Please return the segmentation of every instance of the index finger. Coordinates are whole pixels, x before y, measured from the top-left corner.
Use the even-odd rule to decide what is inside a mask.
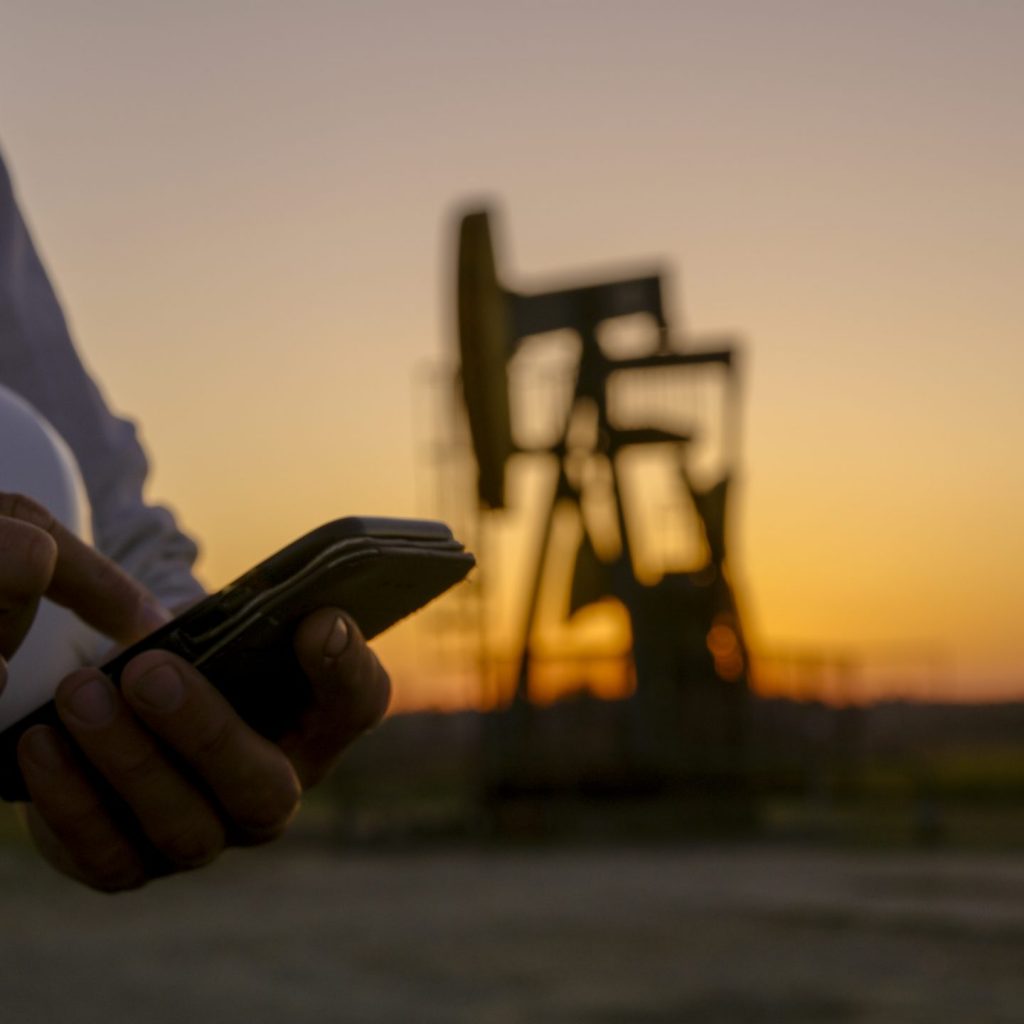
[[[69,608],[87,623],[111,638],[129,643],[145,635],[164,622],[167,617],[153,596],[119,567],[68,530],[42,505],[23,495],[0,493],[0,516],[18,520],[46,531],[57,545],[56,565],[45,596],[56,603]]]

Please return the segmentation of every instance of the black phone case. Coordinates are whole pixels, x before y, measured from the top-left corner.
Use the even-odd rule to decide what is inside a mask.
[[[308,697],[308,688],[291,645],[294,628],[305,615],[321,607],[334,606],[348,612],[368,640],[429,602],[465,577],[476,562],[444,524],[422,520],[350,517],[332,522],[312,531],[106,663],[101,669],[117,684],[127,662],[146,649],[168,649],[198,667],[250,725],[273,740],[293,726]],[[52,700],[0,733],[0,797],[7,801],[28,799],[15,754],[18,740],[27,729],[38,724],[60,724]]]

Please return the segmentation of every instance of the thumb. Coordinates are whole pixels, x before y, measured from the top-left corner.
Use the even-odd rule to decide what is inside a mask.
[[[380,721],[389,705],[391,688],[389,677],[352,619],[338,608],[323,608],[306,617],[295,634],[294,647],[300,665],[311,686],[310,704],[300,718],[298,726],[280,741],[282,748],[292,761],[305,787],[322,778],[353,739]]]

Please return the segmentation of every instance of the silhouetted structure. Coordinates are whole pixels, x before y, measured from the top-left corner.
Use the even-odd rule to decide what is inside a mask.
[[[477,468],[477,496],[483,524],[515,500],[508,493],[506,468],[513,457],[555,461],[556,481],[540,523],[527,592],[520,651],[513,687],[490,718],[487,733],[487,791],[493,796],[579,789],[606,792],[647,792],[681,788],[732,789],[743,774],[749,660],[727,568],[727,509],[737,453],[739,392],[735,343],[698,347],[669,330],[658,273],[524,293],[505,288],[497,272],[488,212],[475,210],[460,219],[458,259],[458,328],[463,400]],[[553,565],[553,524],[563,508],[574,513],[582,527],[565,615],[610,596],[623,603],[631,625],[635,688],[632,697],[574,717],[569,705],[537,713],[531,689],[542,582]],[[508,367],[530,337],[543,347],[545,336],[570,331],[579,345],[553,438],[528,443],[512,414],[518,403]],[[636,452],[659,461],[672,473],[677,493],[672,528],[696,531],[703,551],[700,564],[684,569],[662,566],[659,574],[641,566],[640,519],[630,513],[646,501],[624,471],[623,462]],[[698,481],[690,463],[699,428],[693,402],[695,377],[716,371],[723,396],[716,421],[702,425],[716,434],[719,462],[712,478]],[[642,319],[644,329],[626,346],[609,344],[606,329],[625,318]]]

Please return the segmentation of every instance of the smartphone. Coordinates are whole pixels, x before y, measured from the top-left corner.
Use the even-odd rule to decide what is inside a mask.
[[[267,738],[276,739],[293,727],[310,694],[291,644],[295,628],[305,615],[323,606],[339,607],[351,616],[367,639],[374,637],[464,579],[476,562],[442,522],[372,517],[349,517],[332,521],[308,533],[107,662],[102,669],[116,685],[126,664],[144,650],[156,648],[172,651],[198,668],[224,695],[246,721]],[[16,758],[17,741],[25,730],[37,724],[57,724],[59,720],[53,700],[0,733],[0,797],[7,801],[28,799]]]

